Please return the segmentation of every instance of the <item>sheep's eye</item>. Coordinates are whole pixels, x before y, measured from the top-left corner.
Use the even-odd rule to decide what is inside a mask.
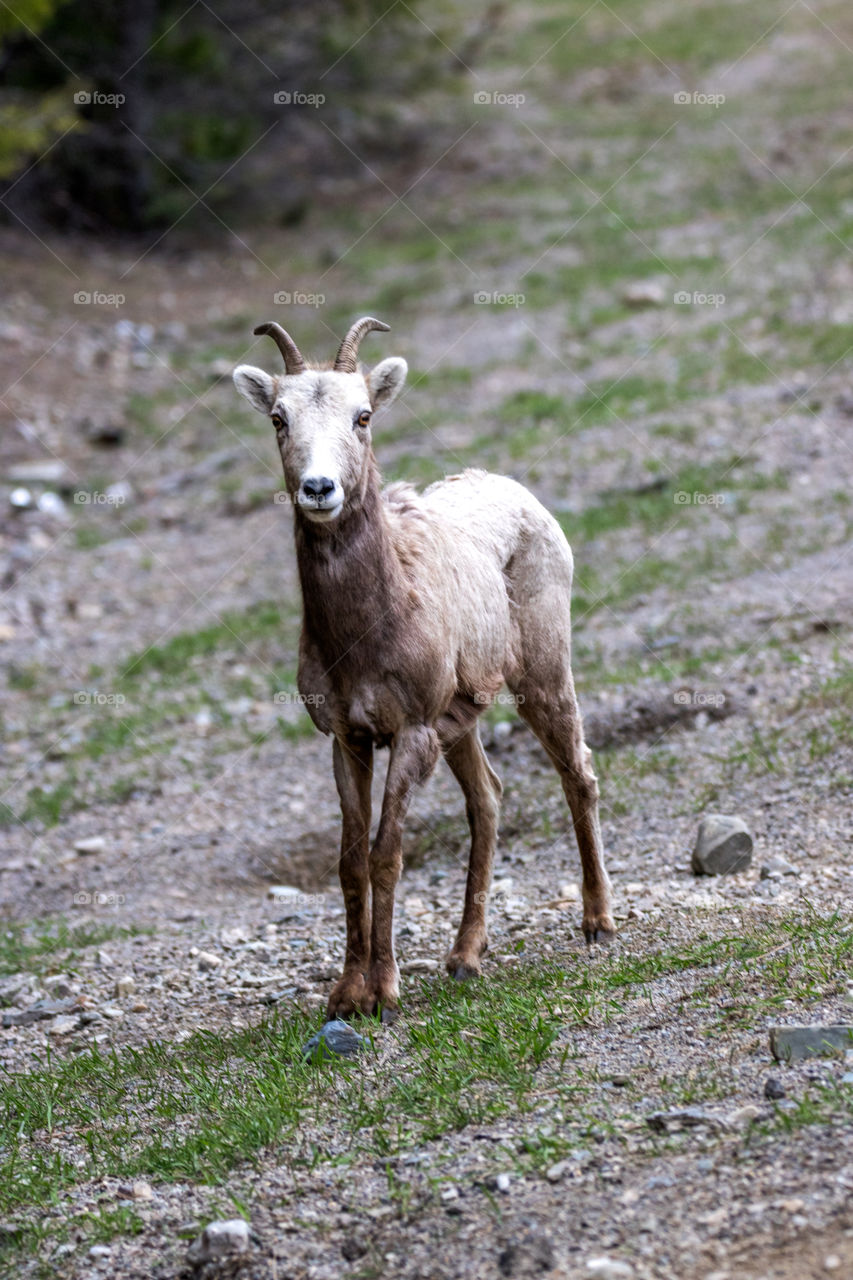
[[[283,429],[285,425],[285,422],[283,418],[280,414],[272,414],[271,420],[274,427],[277,431]]]
[[[370,411],[363,411],[357,416],[355,425],[362,427],[366,427],[370,425],[371,415]]]

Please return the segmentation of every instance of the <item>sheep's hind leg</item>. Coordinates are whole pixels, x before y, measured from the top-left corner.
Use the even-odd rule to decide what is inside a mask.
[[[527,722],[542,744],[559,774],[572,817],[583,872],[583,931],[588,943],[612,938],[616,932],[611,912],[609,877],[604,866],[598,807],[599,795],[597,780],[591,766],[591,754],[583,739],[582,720],[570,674],[559,690],[551,681],[535,682],[528,676],[514,683],[513,691],[517,694],[519,715]]]
[[[486,910],[497,836],[499,811],[502,788],[500,780],[491,768],[480,740],[476,723],[468,732],[445,750],[446,759],[464,794],[471,837],[471,846],[462,919],[454,946],[446,961],[448,972],[459,981],[481,974],[480,960],[487,948]]]
[[[339,871],[346,912],[346,952],[343,973],[330,994],[327,1010],[327,1019],[348,1018],[360,1008],[364,997],[369,959],[370,912],[368,859],[371,813],[371,788],[373,753],[372,743],[364,740],[342,741],[336,738],[333,745],[334,772],[342,810],[342,832]]]

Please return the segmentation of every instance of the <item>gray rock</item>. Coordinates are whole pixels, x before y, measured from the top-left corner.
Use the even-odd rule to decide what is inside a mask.
[[[303,1049],[303,1060],[318,1063],[336,1057],[353,1057],[363,1050],[368,1042],[347,1023],[338,1018],[327,1023],[307,1041]]]
[[[51,1019],[59,1015],[70,1013],[76,1007],[76,999],[69,1000],[40,1000],[28,1008],[21,1010],[8,1011],[3,1014],[2,1024],[4,1028],[31,1025],[39,1021]]]
[[[786,1090],[780,1081],[775,1077],[768,1077],[765,1083],[764,1090],[764,1097],[770,1100],[778,1100],[786,1097]]]
[[[234,1256],[248,1253],[250,1245],[249,1236],[249,1224],[242,1217],[229,1220],[216,1221],[207,1225],[188,1250],[188,1260],[194,1267],[201,1267],[206,1264]]]
[[[737,817],[715,814],[710,814],[700,823],[690,866],[694,874],[713,876],[738,873],[749,867],[752,859],[753,839],[745,823]]]
[[[853,1047],[853,1025],[837,1024],[828,1026],[775,1026],[770,1028],[770,1045],[772,1054],[778,1061],[795,1062],[808,1058],[829,1056],[835,1052],[844,1051]]]

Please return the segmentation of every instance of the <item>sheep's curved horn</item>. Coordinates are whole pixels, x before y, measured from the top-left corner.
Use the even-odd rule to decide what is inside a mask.
[[[256,327],[253,331],[255,335],[269,335],[276,343],[284,359],[286,374],[291,375],[303,373],[306,367],[302,356],[292,337],[276,322],[267,322]]]
[[[366,334],[373,330],[387,332],[390,328],[387,324],[371,317],[363,317],[353,324],[342,342],[335,360],[334,371],[357,372],[357,359],[359,344]]]

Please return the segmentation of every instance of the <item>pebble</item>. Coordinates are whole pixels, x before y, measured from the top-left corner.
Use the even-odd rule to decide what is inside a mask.
[[[115,989],[116,996],[120,998],[128,996],[134,993],[136,988],[136,984],[134,978],[130,975],[124,975],[116,980]]]
[[[629,306],[635,308],[664,305],[666,298],[666,293],[661,285],[653,281],[637,281],[629,284],[624,290],[622,296],[623,302]]]
[[[106,1019],[118,1021],[124,1017],[124,1012],[122,1009],[115,1006],[106,1005],[101,1007],[100,1012]]]
[[[61,459],[38,459],[32,461],[15,464],[6,469],[7,479],[12,482],[16,482],[54,485],[68,488],[73,482],[73,474]]]
[[[760,868],[760,876],[761,880],[776,880],[786,876],[796,876],[799,874],[797,868],[784,860],[779,858],[774,858],[762,864]]]
[[[725,1122],[720,1118],[698,1108],[691,1107],[667,1112],[655,1112],[646,1117],[646,1122],[649,1127],[659,1132],[677,1132],[692,1128],[705,1127],[718,1130],[727,1127]]]
[[[439,962],[431,958],[414,958],[400,965],[400,973],[404,975],[414,975],[435,972],[439,967]]]
[[[786,1091],[781,1082],[775,1077],[768,1077],[765,1083],[764,1090],[764,1097],[771,1100],[778,1100],[786,1097]]]
[[[295,887],[284,885],[272,885],[267,892],[267,897],[276,900],[280,900],[289,898],[300,895],[302,891]]]
[[[700,822],[691,861],[691,868],[694,874],[711,876],[733,874],[745,870],[752,861],[753,839],[745,823],[739,818],[725,815],[709,814]]]
[[[633,1267],[623,1260],[606,1257],[595,1257],[587,1260],[586,1265],[587,1275],[596,1276],[603,1280],[632,1280],[635,1274]]]
[[[214,954],[209,952],[201,951],[198,955],[198,967],[200,971],[210,971],[218,968],[221,964],[221,958]]]
[[[212,1222],[206,1226],[198,1238],[193,1242],[188,1252],[188,1259],[192,1265],[199,1267],[207,1263],[213,1262],[235,1255],[244,1254],[249,1251],[249,1223],[241,1217],[229,1220]]]
[[[50,1036],[61,1036],[69,1034],[78,1028],[79,1018],[75,1016],[64,1015],[54,1019],[46,1029],[46,1034]]]
[[[570,1166],[570,1162],[565,1160],[557,1163],[549,1168],[546,1172],[546,1178],[551,1182],[555,1183],[560,1181]]]
[[[81,855],[96,855],[105,852],[107,847],[106,839],[102,836],[92,836],[75,841],[73,847],[75,852]]]
[[[842,1264],[841,1258],[835,1254],[831,1254],[826,1256],[823,1262],[823,1269],[829,1271],[835,1271],[840,1269]]]
[[[727,1118],[727,1123],[735,1128],[745,1128],[760,1118],[763,1114],[761,1108],[753,1104],[748,1104],[732,1112]]]
[[[508,1173],[503,1172],[498,1174],[496,1177],[495,1182],[496,1189],[503,1194],[509,1194],[511,1187],[511,1179]]]
[[[308,1040],[303,1048],[302,1055],[305,1061],[317,1063],[336,1057],[354,1057],[365,1048],[367,1041],[347,1023],[339,1019],[325,1022],[323,1027]]]
[[[808,1058],[832,1055],[833,1051],[849,1049],[853,1041],[853,1027],[844,1023],[826,1026],[815,1025],[811,1026],[774,1026],[770,1028],[770,1045],[772,1054],[778,1061],[795,1062]]]

